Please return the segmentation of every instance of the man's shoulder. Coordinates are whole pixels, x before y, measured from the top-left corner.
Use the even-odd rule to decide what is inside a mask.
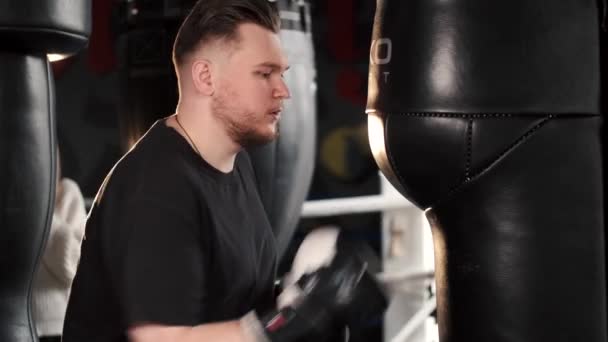
[[[191,180],[186,162],[178,149],[173,148],[170,140],[154,131],[153,126],[136,144],[117,161],[103,182],[98,193],[98,198],[108,191],[123,196],[131,197],[142,192],[153,193],[165,189],[184,190],[190,187],[189,180]]]

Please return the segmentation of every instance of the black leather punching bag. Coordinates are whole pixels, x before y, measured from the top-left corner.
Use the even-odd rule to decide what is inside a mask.
[[[440,342],[509,342],[606,341],[606,318],[602,178],[602,162],[600,149],[598,11],[594,0],[452,0],[378,0],[370,56],[370,74],[367,112],[371,148],[381,169],[402,194],[426,212],[431,225],[434,239]]]
[[[55,194],[55,134],[53,81],[46,53],[66,54],[73,53],[85,45],[90,31],[90,2],[85,0],[5,0],[0,2],[0,209],[0,342],[29,342],[37,340],[30,310],[30,291],[38,259],[42,251],[50,222]]]
[[[290,90],[291,98],[285,101],[280,123],[278,139],[269,144],[249,150],[258,181],[260,193],[276,237],[279,256],[284,253],[292,237],[300,217],[302,205],[307,196],[313,173],[315,157],[316,129],[316,91],[314,57],[310,24],[309,5],[304,0],[277,0],[281,18],[281,30],[280,35],[284,51],[288,59],[290,68],[285,74],[285,81]]]

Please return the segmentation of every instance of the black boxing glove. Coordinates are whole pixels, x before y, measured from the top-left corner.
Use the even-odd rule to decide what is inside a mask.
[[[257,342],[270,341],[296,341],[314,336],[319,339],[327,335],[334,326],[356,326],[370,319],[381,316],[387,308],[387,299],[384,291],[375,278],[368,272],[367,263],[363,262],[357,255],[352,253],[352,249],[342,248],[339,243],[329,265],[323,266],[314,271],[305,274],[291,287],[290,291],[298,292],[287,306],[263,314],[253,311],[248,314],[241,320],[241,324],[247,335]]]
[[[359,249],[357,245],[352,245],[339,239],[337,245],[337,251],[329,267],[321,267],[318,271],[306,274],[298,280],[297,285],[306,296],[313,296],[317,298],[322,298],[324,305],[329,305],[332,309],[333,318],[338,324],[351,327],[361,326],[383,315],[388,305],[388,300],[385,290],[375,277],[371,274],[368,268],[368,263],[363,261],[358,254]]]

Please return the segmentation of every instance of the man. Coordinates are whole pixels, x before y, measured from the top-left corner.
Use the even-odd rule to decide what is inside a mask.
[[[277,35],[279,19],[275,8],[265,0],[202,0],[197,3],[180,28],[174,44],[173,57],[180,93],[176,114],[157,122],[113,169],[98,193],[88,219],[80,264],[73,285],[64,327],[63,342],[125,341],[138,342],[171,341],[294,341],[312,332],[321,333],[338,312],[346,312],[350,298],[356,295],[364,266],[347,258],[337,258],[332,267],[340,270],[303,277],[300,283],[304,293],[291,308],[279,310],[275,308],[274,283],[277,263],[274,238],[257,191],[252,166],[242,148],[272,141],[277,135],[283,100],[289,98],[289,91],[282,77],[288,66]],[[333,307],[324,297],[334,297],[339,289],[349,295]],[[306,297],[315,298],[315,305]]]

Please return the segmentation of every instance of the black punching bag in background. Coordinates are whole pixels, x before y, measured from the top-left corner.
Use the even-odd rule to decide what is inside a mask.
[[[31,342],[37,340],[30,309],[30,291],[39,256],[42,252],[50,223],[55,195],[55,137],[53,81],[46,53],[67,54],[76,52],[86,44],[90,30],[90,0],[2,0],[0,4],[0,213],[0,342]]]
[[[281,21],[281,30],[280,35],[283,48],[291,68],[285,73],[285,80],[292,98],[285,100],[279,127],[280,134],[277,140],[269,144],[249,150],[258,181],[260,193],[271,224],[276,237],[279,256],[283,255],[292,237],[300,217],[302,205],[307,196],[313,173],[315,157],[316,123],[315,69],[310,17],[308,3],[302,0],[278,0],[277,4],[280,11]]]
[[[530,0],[378,0],[370,56],[370,79],[367,111],[371,149],[381,169],[402,194],[426,212],[434,236],[440,342],[606,342],[606,317],[602,180],[602,162],[600,149],[598,11],[594,0],[566,0],[552,1]]]

